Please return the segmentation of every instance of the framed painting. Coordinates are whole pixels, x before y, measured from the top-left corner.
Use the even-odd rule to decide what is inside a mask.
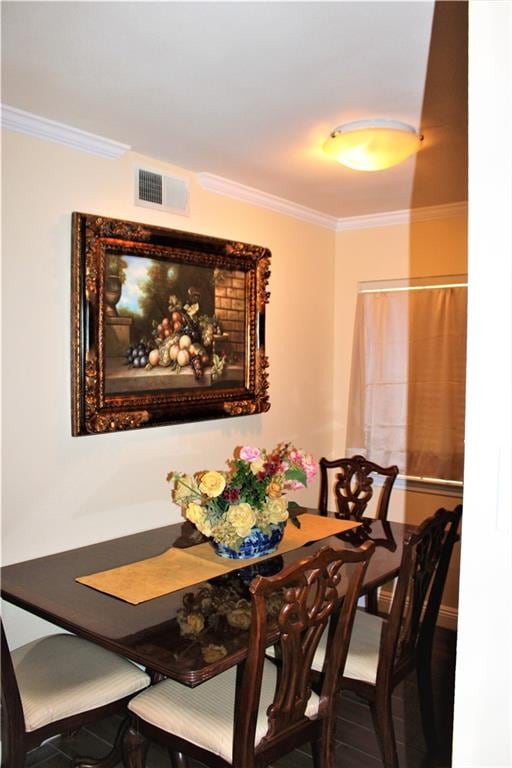
[[[72,213],[72,434],[82,435],[260,413],[269,410],[267,359],[265,355],[265,306],[268,301],[270,252],[266,248],[197,234],[80,213]]]

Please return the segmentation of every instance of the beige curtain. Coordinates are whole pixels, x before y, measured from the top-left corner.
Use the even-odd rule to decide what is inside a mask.
[[[467,289],[462,287],[420,289],[359,293],[357,303],[348,418],[347,453],[362,453],[381,465],[398,464],[401,474],[461,481],[463,470],[463,454]]]

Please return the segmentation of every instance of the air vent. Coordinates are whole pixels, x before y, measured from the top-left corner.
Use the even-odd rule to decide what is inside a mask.
[[[148,202],[160,205],[163,204],[163,176],[146,170],[140,169],[138,179],[138,197],[140,201]]]
[[[189,186],[187,180],[177,177],[164,175],[156,171],[145,168],[137,167],[135,171],[135,204],[141,206],[155,208],[183,215],[189,215]]]

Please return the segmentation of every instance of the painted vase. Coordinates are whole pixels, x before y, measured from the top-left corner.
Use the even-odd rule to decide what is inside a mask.
[[[214,540],[211,541],[213,547],[218,555],[225,558],[241,560],[264,556],[273,553],[282,539],[287,521],[284,522],[272,525],[269,534],[265,533],[256,527],[252,528],[249,536],[244,539],[238,551],[235,550]]]
[[[105,279],[104,298],[105,296],[105,314],[110,317],[117,317],[118,315],[116,305],[121,297],[122,291],[122,283],[120,277],[117,275],[108,274]]]

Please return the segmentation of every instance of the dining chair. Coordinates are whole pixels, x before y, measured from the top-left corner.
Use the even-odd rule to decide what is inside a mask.
[[[389,500],[392,488],[399,471],[398,466],[383,467],[369,460],[360,454],[351,457],[347,457],[330,460],[324,457],[319,460],[320,472],[320,491],[319,506],[320,514],[324,516],[328,515],[329,477],[328,469],[339,470],[335,475],[334,494],[337,508],[336,517],[355,519],[360,521],[373,495],[374,476],[382,476],[384,480],[380,491],[375,518],[382,520],[387,519]]]
[[[150,684],[150,677],[133,663],[84,639],[71,634],[57,634],[44,637],[10,651],[2,623],[0,621],[1,639],[2,686],[2,768],[24,768],[27,753],[52,736],[72,731],[109,715],[119,712],[125,715],[129,698]],[[103,761],[85,758],[78,763],[83,767],[98,766],[110,768],[118,764],[121,755],[122,727],[111,752]]]
[[[324,516],[328,515],[329,484],[330,470],[338,470],[335,474],[333,488],[337,511],[335,517],[361,521],[374,492],[374,479],[376,475],[384,478],[378,497],[375,518],[382,521],[387,520],[389,501],[394,482],[399,472],[398,466],[383,467],[360,455],[330,460],[324,457],[319,460],[320,480],[319,513]],[[365,596],[366,611],[376,614],[378,610],[378,590],[374,589]]]
[[[439,509],[434,516],[427,518],[414,533],[410,534],[404,545],[399,574],[389,613],[385,618],[357,610],[345,666],[339,681],[339,688],[352,691],[367,701],[370,706],[385,768],[398,768],[398,761],[392,716],[392,691],[415,668],[417,675],[422,723],[428,751],[434,755],[438,751],[431,679],[431,663],[433,636],[453,547],[458,538],[458,529],[462,513],[462,505],[452,511]],[[313,663],[313,668],[321,672],[328,649],[322,638]]]
[[[125,761],[128,768],[143,768],[149,739],[167,745],[172,758],[173,752],[192,757],[213,768],[262,768],[304,743],[311,742],[315,768],[334,768],[334,696],[338,678],[345,661],[357,599],[369,558],[375,548],[372,543],[367,543],[358,549],[337,551],[325,546],[315,555],[292,564],[274,576],[255,576],[249,587],[251,599],[251,623],[248,632],[248,654],[246,660],[194,688],[188,688],[170,679],[160,682],[131,700],[132,724],[125,737]],[[322,687],[318,696],[311,688],[311,665],[320,637],[329,626]],[[279,660],[278,665],[265,658],[265,647],[277,643]],[[345,597],[341,602],[338,588],[341,583]]]

